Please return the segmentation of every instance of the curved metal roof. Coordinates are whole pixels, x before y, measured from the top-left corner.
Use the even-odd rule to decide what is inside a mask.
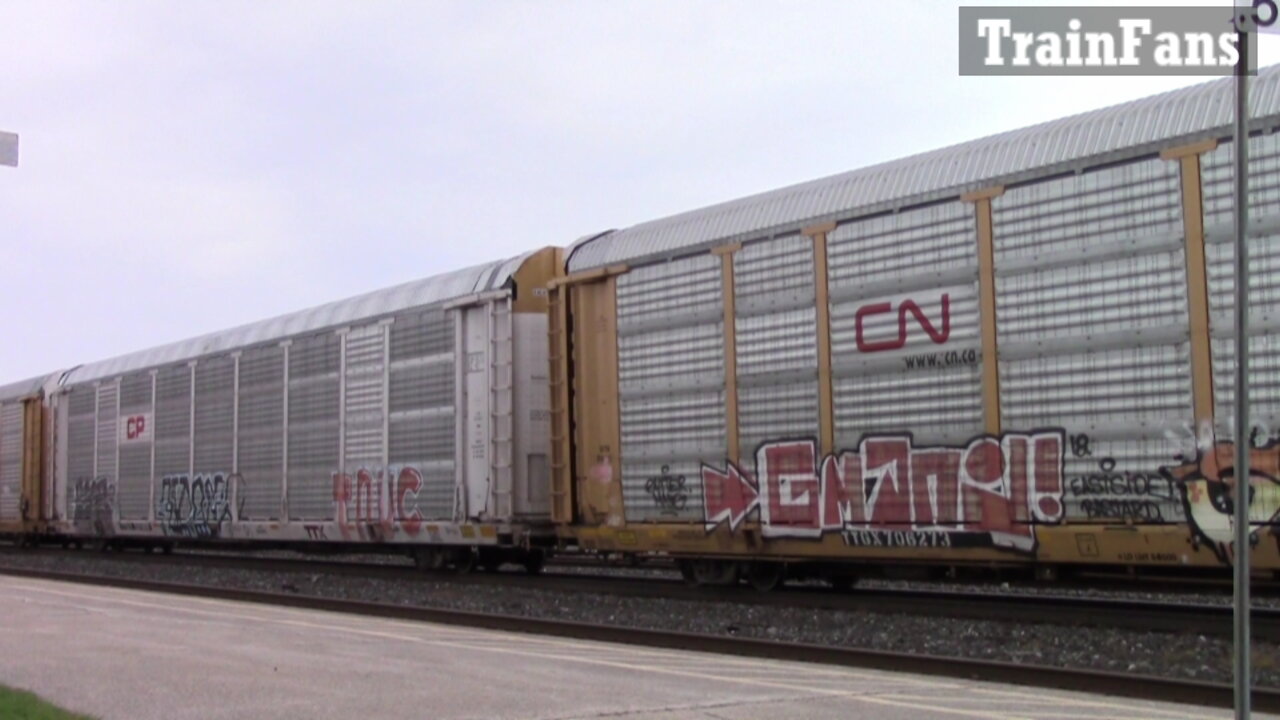
[[[476,293],[500,289],[530,255],[526,255],[449,272],[269,319],[84,365],[68,372],[62,384],[71,385],[196,358],[286,338],[330,327],[338,327],[391,314],[409,308],[445,302]]]
[[[1228,135],[1233,111],[1233,79],[1225,78],[976,140],[656,220],[581,240],[570,247],[567,271],[573,272],[620,263],[664,258],[720,244],[797,231],[810,224],[854,217],[958,196],[966,191],[1144,155],[1172,144]],[[1280,65],[1261,69],[1250,91],[1255,124],[1263,126],[1280,119]]]
[[[16,401],[35,396],[51,381],[61,375],[61,371],[43,375],[17,382],[10,383],[0,386],[0,403]]]

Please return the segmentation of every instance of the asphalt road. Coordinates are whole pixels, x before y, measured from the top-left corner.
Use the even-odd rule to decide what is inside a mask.
[[[881,672],[643,648],[166,595],[0,576],[0,682],[35,692],[60,705],[106,720],[177,720],[189,718],[306,718],[313,720],[364,718],[535,718],[543,720],[581,718],[744,720],[881,718],[885,720],[1135,718],[1190,720],[1231,716],[1224,711]]]

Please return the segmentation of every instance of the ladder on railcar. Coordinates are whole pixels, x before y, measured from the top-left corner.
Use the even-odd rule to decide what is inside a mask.
[[[494,516],[503,519],[511,519],[513,510],[512,495],[513,491],[512,462],[514,453],[513,442],[513,322],[510,296],[488,302],[489,360],[490,474]]]
[[[558,523],[572,523],[572,500],[570,495],[571,479],[570,455],[571,451],[569,405],[570,398],[569,377],[568,295],[570,288],[566,284],[549,288],[548,338],[549,342],[549,382],[551,417],[550,437],[551,441],[550,455],[551,513],[552,521]]]

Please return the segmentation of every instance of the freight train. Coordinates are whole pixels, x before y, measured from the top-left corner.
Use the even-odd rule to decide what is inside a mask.
[[[1012,567],[1049,577],[1078,566],[1222,572],[1232,564],[1233,442],[1251,442],[1252,559],[1259,573],[1280,572],[1280,134],[1280,68],[1256,79],[1250,157],[1250,378],[1254,426],[1240,434],[1231,426],[1233,372],[1230,87],[1222,80],[1098,110],[542,249],[218,333],[73,368],[0,388],[0,533],[25,541],[150,548],[213,543],[403,552],[430,568],[521,563],[535,571],[547,554],[567,550],[671,556],[693,583],[774,586],[790,575],[820,576],[839,586],[880,567]]]

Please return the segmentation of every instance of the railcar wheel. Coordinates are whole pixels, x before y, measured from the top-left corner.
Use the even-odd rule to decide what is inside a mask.
[[[453,552],[452,568],[454,573],[460,575],[468,574],[474,569],[476,562],[476,554],[472,548],[468,547]]]
[[[481,570],[487,573],[498,573],[504,561],[504,558],[500,551],[493,549],[481,549],[478,553],[477,563]]]
[[[161,545],[161,550],[163,554],[168,555],[173,553],[175,547],[173,543],[165,543]]]
[[[754,562],[749,565],[747,572],[747,580],[752,587],[761,592],[769,592],[781,587],[785,584],[787,574],[785,563],[773,562]]]
[[[434,572],[443,569],[446,559],[444,552],[436,548],[424,548],[416,552],[414,556],[415,564],[418,569],[429,572]]]
[[[692,560],[677,560],[677,566],[684,581],[691,586],[696,586],[698,583]]]
[[[738,566],[736,562],[706,559],[692,560],[693,574],[698,585],[732,585],[738,582],[739,577]]]
[[[532,575],[540,574],[544,567],[546,560],[546,556],[544,552],[540,550],[531,550],[526,555],[523,562],[524,567],[527,574]]]

